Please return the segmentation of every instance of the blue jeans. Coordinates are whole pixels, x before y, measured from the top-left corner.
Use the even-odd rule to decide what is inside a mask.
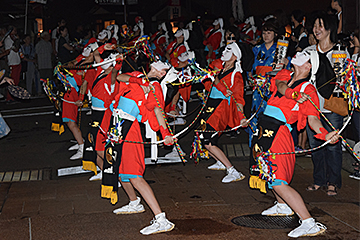
[[[341,188],[341,182],[342,156],[341,139],[335,144],[328,144],[324,147],[312,152],[312,159],[314,168],[313,171],[314,184],[321,186],[324,186],[328,184],[333,184],[340,188]],[[341,129],[343,122],[343,117],[335,113],[324,113],[325,117],[329,120],[336,129]],[[308,124],[306,128],[308,136],[310,148],[314,148],[320,145],[325,142],[314,138],[315,133]],[[330,132],[333,131],[326,121],[320,116],[322,124],[326,130]]]

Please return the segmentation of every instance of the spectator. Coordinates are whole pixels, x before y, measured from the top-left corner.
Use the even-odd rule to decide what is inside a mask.
[[[58,23],[58,27],[53,30],[51,34],[52,42],[53,51],[55,55],[56,56],[57,56],[58,50],[58,43],[60,32],[59,33],[59,28],[66,25],[66,21],[63,19],[61,19]],[[69,36],[68,34],[65,38],[69,41]]]
[[[265,22],[262,28],[262,37],[264,42],[262,44],[256,45],[253,49],[255,60],[252,69],[249,73],[249,76],[252,77],[252,75],[258,75],[265,76],[267,72],[272,71],[272,65],[273,67],[277,43],[278,29],[278,23],[276,19],[271,18]],[[263,112],[266,106],[266,100],[270,97],[271,93],[267,93],[264,97],[258,88],[253,92],[252,99],[252,104],[251,108],[253,112],[257,111],[256,116],[250,122],[251,125],[255,127],[257,123],[259,114]],[[249,143],[251,143],[253,132],[246,129],[249,134]]]
[[[7,75],[9,71],[9,66],[8,66],[6,57],[10,52],[10,50],[5,50],[4,41],[5,40],[4,38],[7,31],[6,27],[0,27],[0,61],[0,69],[5,69]]]
[[[72,60],[72,52],[75,50],[69,43],[66,39],[68,35],[68,30],[66,26],[61,26],[59,29],[60,34],[58,44],[58,57],[60,62],[62,63],[66,63]]]
[[[300,10],[296,10],[292,12],[291,17],[292,26],[291,39],[289,46],[288,54],[291,58],[292,57],[296,54],[296,52],[302,51],[304,49],[308,46],[309,46],[306,32],[304,27],[305,23],[304,24],[305,17],[304,13]]]
[[[77,42],[78,44],[81,40],[82,38],[83,40],[84,34],[84,28],[82,24],[78,24],[76,28],[76,30],[72,36],[73,41]]]
[[[89,28],[87,29],[85,29],[84,32],[84,36],[82,40],[82,45],[85,47],[90,42],[90,38],[91,40],[92,38],[94,43],[96,40],[95,36],[94,38],[93,30]]]
[[[36,58],[38,67],[40,74],[40,78],[45,79],[51,79],[53,75],[53,69],[52,71],[53,66],[52,62],[54,55],[52,46],[50,42],[50,34],[46,31],[45,31],[41,33],[41,40],[36,44],[35,49]]]
[[[18,85],[20,81],[21,65],[21,60],[19,52],[20,45],[20,41],[18,36],[17,34],[17,30],[14,26],[9,26],[8,30],[12,29],[11,33],[6,38],[4,41],[5,46],[5,50],[10,50],[8,57],[8,64],[10,68],[10,75],[11,77],[14,81],[14,85]],[[10,94],[9,92],[7,95],[7,103],[11,103],[15,101]]]
[[[24,40],[23,38],[24,43],[21,47],[20,51],[23,55],[22,60],[22,65],[23,69],[21,69],[25,72],[26,82],[26,88],[28,92],[32,95],[33,95],[33,84],[34,82],[36,93],[40,95],[42,89],[40,84],[39,75],[38,71],[37,71],[35,63],[36,63],[35,54],[35,48],[33,44],[31,43],[31,39],[30,35],[25,35]],[[26,66],[25,68],[24,70],[24,66]]]
[[[331,145],[327,145],[324,147],[312,152],[312,157],[314,168],[313,173],[314,183],[306,188],[309,191],[315,191],[323,186],[327,186],[327,196],[333,196],[337,195],[337,188],[340,188],[342,183],[341,178],[342,156],[341,142]],[[332,57],[333,49],[338,49],[339,45],[336,44],[337,40],[337,26],[335,17],[321,12],[315,19],[313,26],[313,31],[318,42],[316,45],[309,46],[304,50],[311,51],[317,51],[324,54],[331,63],[332,61]],[[343,116],[328,110],[324,108],[324,102],[325,92],[319,93],[320,109],[336,129],[340,129],[343,122]],[[313,148],[322,144],[322,141],[319,141],[314,138],[315,132],[307,126],[307,133],[309,140],[310,147]],[[322,116],[321,121],[327,131],[331,131],[331,129]],[[334,94],[332,90],[327,98]]]
[[[358,36],[359,36],[359,29],[356,29],[355,31],[350,34],[349,39],[349,43],[348,50],[353,59],[353,60],[357,60],[357,57],[359,53],[360,48],[360,44]]]
[[[343,20],[342,22],[343,17],[342,12],[342,0],[332,0],[331,3],[331,8],[335,10],[336,11],[336,15],[338,19],[337,35],[338,34],[342,33],[342,26]]]
[[[289,23],[289,19],[286,14],[282,9],[278,9],[274,11],[274,17],[277,21],[279,26],[278,29],[278,34],[279,38],[281,36],[290,37],[291,33],[291,27]]]
[[[204,32],[203,28],[201,24],[201,20],[200,16],[198,16],[196,21],[193,22],[193,21],[188,24],[188,28],[190,34],[188,42],[189,46],[190,49],[195,52],[196,60],[200,65],[201,67],[205,67],[206,63],[204,47],[203,43],[198,39],[204,39]]]
[[[10,52],[10,50],[5,50],[4,41],[5,40],[4,38],[6,34],[7,30],[5,27],[0,27],[0,65],[0,69],[4,69],[5,71],[5,75],[8,75],[9,73],[9,67],[7,61],[7,56]],[[0,98],[3,98],[5,94],[5,88],[0,88]]]
[[[278,23],[276,19],[272,18],[265,22],[262,28],[262,33],[263,43],[254,47],[253,50],[255,58],[255,61],[250,75],[256,74],[259,75],[265,75],[265,72],[272,71],[272,67],[274,60],[275,53],[276,49],[278,33]]]

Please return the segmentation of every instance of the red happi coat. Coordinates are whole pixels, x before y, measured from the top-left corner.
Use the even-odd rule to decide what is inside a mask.
[[[225,130],[227,126],[232,128],[238,126],[240,122],[244,117],[242,113],[238,111],[235,102],[230,95],[230,105],[228,99],[223,99],[206,122],[212,126],[215,130],[220,131]],[[218,84],[223,85],[222,81],[226,84],[233,93],[233,96],[238,104],[245,105],[244,94],[244,88],[242,76],[240,72],[236,72],[234,75],[233,82],[232,81],[232,76],[234,68],[226,72],[225,73]],[[205,90],[210,91],[210,87],[211,85],[210,81],[204,81]],[[222,92],[223,96],[226,96],[226,91]],[[214,87],[218,87],[214,83]]]
[[[147,120],[154,131],[158,131],[160,128],[153,108],[158,107],[158,101],[162,109],[164,106],[164,102],[161,87],[157,82],[153,83],[155,90],[156,98],[151,90],[146,96],[141,86],[136,83],[125,83],[121,82],[119,91],[115,98],[114,108],[118,107],[120,97],[124,97],[133,100],[137,104],[141,117],[141,122],[146,122]],[[123,142],[122,149],[123,149],[119,168],[119,174],[143,176],[145,168],[145,156],[143,144],[127,142]],[[132,124],[124,140],[139,142],[143,142],[143,140],[138,120],[135,120]],[[110,122],[113,113],[108,109],[104,117],[104,121]],[[119,106],[120,110],[121,106]]]
[[[292,124],[298,121],[297,126],[298,130],[302,129],[306,126],[307,120],[307,116],[312,115],[319,118],[319,113],[309,100],[301,104],[297,104],[296,100],[289,99],[277,92],[277,88],[275,84],[275,80],[279,80],[288,82],[291,78],[291,71],[287,70],[281,70],[271,81],[271,85],[270,89],[273,93],[267,104],[281,109],[286,119],[288,124]],[[277,155],[272,161],[274,165],[277,165],[276,178],[290,183],[293,176],[295,163],[295,154],[288,154],[284,155]],[[291,152],[295,151],[293,139],[289,130],[284,124],[279,129],[269,150],[274,153]],[[313,102],[319,107],[319,102],[316,89],[312,84],[308,84],[303,91],[310,96]],[[298,85],[292,88],[299,92],[304,84],[307,82],[303,81]],[[293,84],[294,86],[297,81]]]
[[[181,55],[182,53],[186,52],[186,48],[184,44],[182,43],[178,45],[176,39],[170,43],[166,49],[166,52],[170,51],[169,52],[170,58],[170,62],[175,61],[177,61],[177,57]]]

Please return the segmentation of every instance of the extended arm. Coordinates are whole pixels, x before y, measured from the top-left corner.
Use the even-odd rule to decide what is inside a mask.
[[[330,143],[334,143],[338,140],[339,136],[337,133],[337,131],[327,132],[323,126],[320,120],[316,116],[310,115],[308,117],[308,122],[310,127],[317,133],[315,136],[317,138],[322,140],[327,141],[330,139],[331,139]]]

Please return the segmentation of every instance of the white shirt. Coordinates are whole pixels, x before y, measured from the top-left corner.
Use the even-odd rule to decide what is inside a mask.
[[[325,100],[319,93],[318,91],[317,91],[319,99],[319,103],[321,112],[326,113],[331,113],[331,111],[324,108],[324,104]],[[321,53],[325,53],[324,52],[320,47],[319,45],[315,44],[316,45],[307,46],[309,47],[305,48],[305,51],[317,51]],[[333,65],[333,61],[332,56],[333,50],[331,50],[327,52],[326,56],[330,62],[331,66],[334,67]],[[350,58],[350,55],[348,51],[346,49],[347,58]],[[315,86],[316,89],[316,87],[315,83],[311,83]],[[339,46],[339,44],[336,44],[336,46]]]
[[[13,45],[14,41],[12,40],[10,36],[9,36],[4,40],[5,50],[11,49],[9,55],[7,56],[8,60],[8,64],[9,66],[14,65],[19,65],[21,63],[21,59],[19,53],[12,50]]]

